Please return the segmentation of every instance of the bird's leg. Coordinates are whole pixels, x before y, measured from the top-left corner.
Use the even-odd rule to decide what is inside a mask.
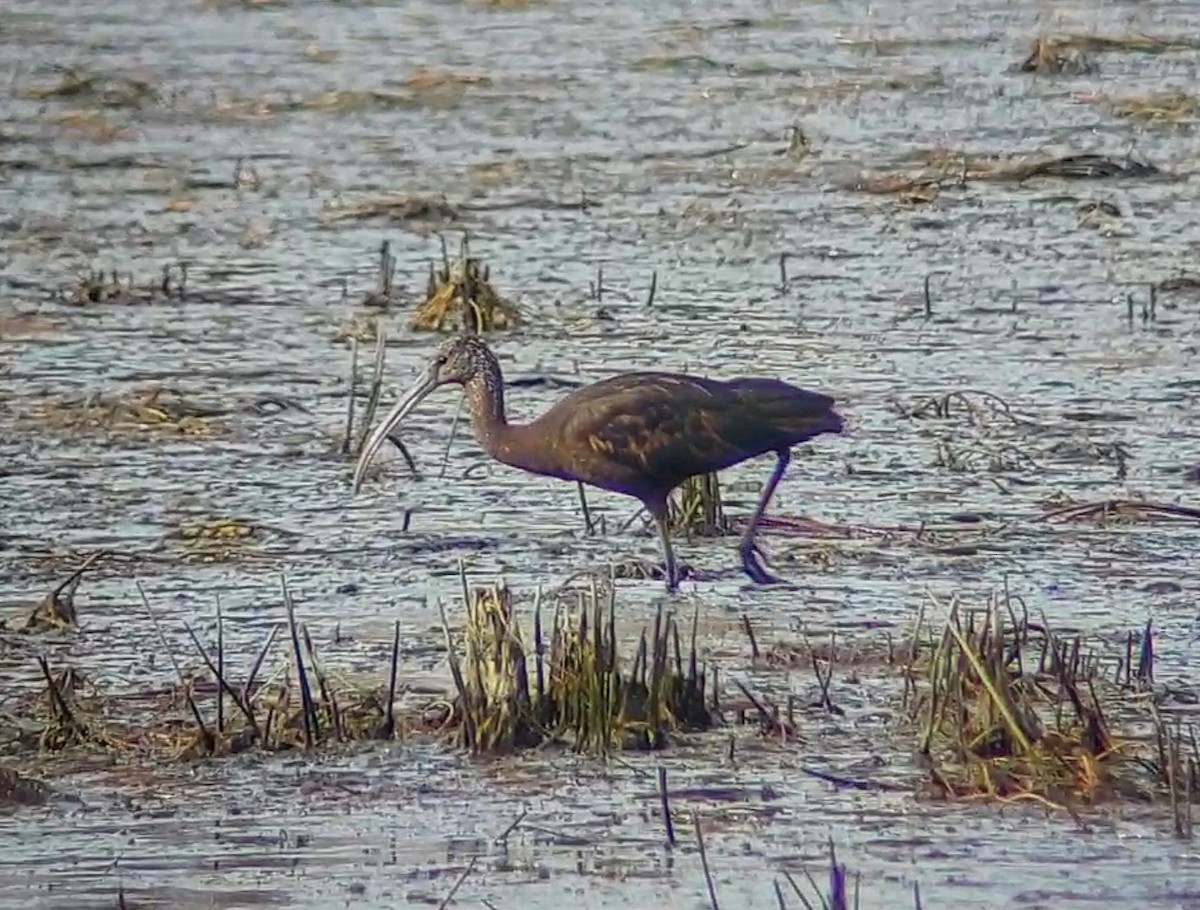
[[[667,511],[665,505],[662,509],[654,511],[654,516],[660,536],[664,558],[664,568],[667,591],[671,593],[677,591],[679,574],[670,537]]]
[[[754,539],[758,524],[790,461],[790,450],[782,449],[777,452],[777,464],[761,496],[756,510],[744,532],[740,543],[739,552],[741,556],[744,570],[751,579],[760,584],[771,584],[782,583],[782,579],[776,577],[767,572],[759,558],[761,554]]]

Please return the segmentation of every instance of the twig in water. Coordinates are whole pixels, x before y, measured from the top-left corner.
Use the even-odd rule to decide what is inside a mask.
[[[750,643],[752,660],[756,661],[760,658],[760,653],[755,634],[750,620],[747,614],[742,613],[742,624]]]
[[[382,323],[377,323],[377,337],[372,378],[368,400],[364,414],[362,430],[359,434],[355,451],[360,453],[371,430],[381,393],[386,357],[386,331]]]
[[[252,712],[248,705],[243,702],[229,684],[222,669],[213,661],[189,624],[185,623],[184,627],[196,648],[201,658],[214,677],[218,687],[218,699],[227,691],[238,708],[242,711],[251,727],[256,733],[260,732]],[[223,728],[219,724],[218,730],[223,732]]]
[[[646,305],[647,309],[652,306],[655,298],[657,286],[657,271],[653,270]]]
[[[703,839],[699,815],[698,811],[693,810],[693,822],[706,883],[709,895],[711,907],[715,910],[719,910],[719,905],[715,891],[715,887],[708,864],[705,846]]]
[[[390,739],[394,737],[395,731],[395,712],[394,707],[396,695],[400,638],[400,622],[396,620],[394,626],[394,634],[389,675],[388,699],[386,707],[384,723],[380,729],[379,738]]]
[[[215,742],[213,735],[208,729],[202,714],[191,693],[191,687],[187,682],[180,666],[167,640],[157,617],[139,580],[135,580],[135,585],[138,590],[147,613],[157,633],[160,643],[167,654],[180,682],[190,709],[199,728],[204,742],[210,746]]]
[[[577,482],[577,485],[582,512],[585,520],[586,532],[587,536],[592,536],[595,530],[594,525],[592,520],[584,486],[582,482]]]
[[[493,843],[498,844],[506,843],[508,837],[521,824],[528,814],[528,809],[523,809],[520,813],[508,827],[499,835],[494,839]]]
[[[217,702],[217,725],[218,733],[224,734],[224,694],[227,687],[223,681],[224,673],[224,642],[223,617],[220,597],[217,593],[216,598],[217,626],[217,652],[216,665],[214,673],[218,685]]]
[[[352,446],[356,402],[357,386],[358,338],[351,336],[351,355],[350,382],[344,438],[340,450],[342,455],[350,454]]]
[[[455,882],[450,890],[443,900],[438,905],[438,910],[445,910],[449,905],[455,894],[473,869],[478,859],[478,856],[472,856],[466,867]]]
[[[667,837],[668,847],[673,847],[676,843],[676,838],[669,803],[666,771],[665,767],[660,765],[658,769],[658,782],[662,814]]]
[[[836,633],[831,633],[830,647],[828,665],[823,674],[814,648],[809,644],[810,656],[813,669],[819,685],[821,697],[820,705],[828,712],[838,714],[845,714],[842,710],[834,705],[831,699],[830,690],[833,672]]]
[[[451,447],[455,438],[462,411],[466,396],[465,392],[460,396],[451,427],[449,437],[446,444],[443,455],[443,459],[438,476],[440,478],[444,477],[447,468]]]
[[[319,736],[318,721],[301,649],[299,633],[295,619],[294,603],[287,585],[285,576],[281,575],[281,586],[293,647],[302,702],[302,715],[306,746],[310,750]]]
[[[271,629],[251,668],[246,681],[242,688],[242,703],[249,707],[252,700],[252,690],[258,674],[262,666],[266,656],[274,642],[279,630],[279,624],[274,624]]]

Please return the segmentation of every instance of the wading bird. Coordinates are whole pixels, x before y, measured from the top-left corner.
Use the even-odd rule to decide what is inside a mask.
[[[719,471],[756,456],[773,451],[778,459],[738,548],[745,573],[758,584],[779,582],[760,564],[754,538],[757,525],[789,463],[791,446],[822,434],[843,432],[843,422],[830,397],[769,378],[741,378],[724,381],[667,372],[635,372],[618,375],[572,392],[535,420],[522,426],[506,422],[503,377],[496,357],[478,335],[459,335],[442,344],[414,387],[379,423],[363,446],[353,479],[353,493],[359,490],[366,468],[385,439],[426,396],[444,384],[461,384],[467,396],[473,433],[488,455],[501,462],[536,474],[580,482],[639,499],[656,522],[664,555],[667,590],[675,591],[679,576],[667,525],[669,494],[689,477]]]

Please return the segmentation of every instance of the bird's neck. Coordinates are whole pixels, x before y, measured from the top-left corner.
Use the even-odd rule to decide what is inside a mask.
[[[509,424],[506,416],[502,381],[498,375],[478,375],[467,382],[465,389],[470,409],[473,434],[483,449],[492,457],[505,464],[539,474],[553,473],[552,466],[546,459],[548,454],[540,446],[524,444],[523,436],[526,426]]]

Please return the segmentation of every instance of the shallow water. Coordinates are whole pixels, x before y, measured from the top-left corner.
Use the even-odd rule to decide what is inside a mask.
[[[683,587],[682,611],[699,604],[712,653],[745,649],[732,620],[745,611],[764,632],[902,629],[928,592],[978,602],[1005,581],[1058,626],[1114,638],[1155,618],[1160,678],[1187,677],[1196,660],[1194,527],[1156,523],[1084,529],[1035,521],[1051,495],[1191,500],[1184,470],[1200,461],[1196,426],[1197,296],[1163,291],[1153,322],[1139,316],[1150,285],[1188,270],[1200,245],[1195,126],[1121,119],[1101,99],[1193,86],[1200,52],[1100,52],[1095,76],[1049,77],[1009,73],[1039,32],[1195,36],[1200,14],[1193,4],[848,4],[537,3],[510,9],[454,3],[160,5],[8,3],[0,23],[5,89],[0,138],[0,408],[2,605],[23,610],[91,548],[117,551],[80,589],[84,635],[47,645],[116,689],[170,681],[168,662],[152,658],[135,576],[182,644],[185,620],[210,631],[219,595],[233,653],[252,655],[279,612],[281,570],[318,639],[348,635],[329,659],[375,668],[398,617],[406,672],[436,673],[437,602],[456,598],[459,560],[477,581],[501,574],[523,595],[614,560],[658,555],[626,499],[588,493],[609,534],[586,537],[574,487],[490,464],[462,432],[438,478],[456,398],[444,390],[415,413],[404,435],[425,476],[413,481],[396,460],[352,501],[337,444],[345,416],[350,354],[338,333],[374,285],[379,242],[389,240],[403,290],[420,291],[443,228],[453,245],[460,229],[529,318],[525,331],[492,339],[509,376],[549,375],[585,382],[633,366],[774,374],[836,393],[854,431],[798,449],[772,510],[836,523],[911,528],[969,511],[1009,530],[972,555],[950,556],[911,543],[815,542],[766,531],[765,548],[799,591],[753,588],[738,572]],[[0,885],[6,906],[91,906],[117,889],[172,906],[380,906],[440,900],[473,853],[482,857],[459,891],[460,904],[533,905],[569,893],[589,906],[703,906],[707,899],[695,850],[664,853],[646,766],[570,765],[540,792],[516,771],[398,747],[394,754],[206,766],[173,788],[80,775],[63,782],[84,805],[28,810],[2,823],[13,840]],[[1147,819],[1120,816],[1083,836],[1059,818],[915,804],[908,796],[850,795],[795,773],[801,758],[781,748],[735,769],[667,756],[675,775],[775,791],[769,814],[753,799],[707,839],[721,897],[736,904],[774,906],[770,870],[820,864],[827,836],[863,878],[867,905],[900,898],[919,880],[926,906],[1181,906],[1198,857]],[[1130,152],[1169,172],[1166,179],[967,181],[923,206],[845,188],[862,173],[911,166],[916,152],[976,154]],[[225,411],[211,436],[53,431],[35,416],[46,396],[112,394],[160,384]],[[180,261],[189,264],[184,301],[68,306],[56,298],[89,269],[119,270],[146,284]],[[926,398],[967,388],[1000,396],[1035,425],[899,417]],[[450,223],[331,217],[387,193],[445,197],[462,215]],[[246,520],[264,531],[225,559],[205,564],[174,534],[201,521]],[[413,378],[435,339],[407,331],[404,308],[390,316],[386,406]],[[889,712],[876,708],[857,731],[817,725],[805,752],[850,764]],[[745,515],[770,469],[763,458],[726,475],[730,511]],[[650,581],[622,583],[618,602],[631,631],[653,615],[661,590]],[[505,829],[522,799],[546,830],[587,833],[585,846],[517,828],[504,851],[486,841]],[[682,559],[707,571],[734,566],[735,546],[727,540],[680,543]],[[564,392],[533,385],[508,393],[511,417],[528,419]],[[0,654],[6,688],[37,682],[37,665],[21,650]],[[42,96],[62,81],[61,66],[100,77],[101,93]],[[296,798],[299,778],[349,778],[351,791]],[[1108,201],[1122,214],[1099,228],[1080,224],[1079,207]],[[808,157],[783,155],[794,122],[814,141]],[[420,69],[487,78],[480,82],[412,78]],[[1120,444],[1130,453],[1124,477],[1100,449]],[[780,253],[792,282],[780,293]],[[263,843],[248,859],[241,838]]]

